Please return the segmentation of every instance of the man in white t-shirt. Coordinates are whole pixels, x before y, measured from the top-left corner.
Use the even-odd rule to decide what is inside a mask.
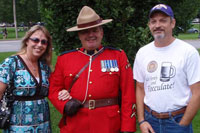
[[[136,92],[137,114],[140,127],[142,133],[154,133],[152,132],[161,133],[189,133],[193,132],[191,122],[197,112],[200,105],[200,59],[198,51],[193,47],[185,42],[175,38],[172,35],[172,33],[176,23],[172,9],[168,5],[160,4],[152,8],[149,14],[149,21],[148,25],[151,32],[154,38],[154,41],[141,48],[138,52],[134,64],[134,78],[137,82]]]

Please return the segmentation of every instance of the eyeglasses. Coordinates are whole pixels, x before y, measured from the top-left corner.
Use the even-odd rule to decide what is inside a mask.
[[[48,41],[44,39],[41,40],[37,38],[28,38],[35,43],[39,44],[37,43],[41,42],[42,45],[48,45]]]

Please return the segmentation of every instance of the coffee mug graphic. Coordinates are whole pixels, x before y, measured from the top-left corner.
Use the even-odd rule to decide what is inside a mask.
[[[168,82],[171,78],[175,76],[176,70],[174,66],[173,67],[171,62],[163,62],[161,66],[161,70],[160,81],[164,82]]]

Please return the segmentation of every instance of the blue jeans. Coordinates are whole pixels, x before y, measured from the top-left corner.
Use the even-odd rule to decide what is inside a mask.
[[[159,119],[152,115],[152,114],[145,110],[145,120],[148,121],[156,133],[193,133],[192,124],[191,122],[188,126],[183,126],[179,125],[179,123],[183,115],[184,114],[180,114],[173,117],[172,115],[170,118],[163,119]]]

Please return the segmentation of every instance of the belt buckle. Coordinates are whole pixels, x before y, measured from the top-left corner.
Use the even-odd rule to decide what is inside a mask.
[[[95,109],[95,100],[89,100],[89,108],[90,110]]]

